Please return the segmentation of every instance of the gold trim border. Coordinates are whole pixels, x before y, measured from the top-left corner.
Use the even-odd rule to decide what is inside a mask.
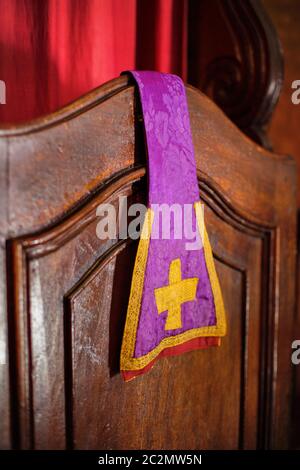
[[[213,255],[204,222],[204,216],[200,200],[194,204],[198,229],[202,239],[206,264],[213,294],[216,316],[216,325],[210,326],[206,326],[188,330],[180,334],[164,338],[155,348],[145,355],[138,358],[133,358],[135,346],[144,284],[144,278],[147,261],[151,233],[154,217],[154,211],[148,208],[146,214],[137,251],[133,273],[125,326],[121,350],[120,365],[121,370],[137,370],[145,367],[157,357],[163,349],[179,345],[194,338],[205,336],[226,336],[226,317],[222,295],[213,259]]]

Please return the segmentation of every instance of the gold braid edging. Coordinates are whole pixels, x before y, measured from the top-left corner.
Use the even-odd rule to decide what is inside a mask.
[[[216,316],[216,325],[195,328],[173,336],[169,336],[165,338],[152,350],[143,356],[136,358],[133,357],[134,353],[139,318],[141,306],[144,282],[149,246],[151,232],[154,216],[154,212],[150,209],[147,210],[145,219],[138,247],[134,268],[124,333],[121,352],[120,366],[121,370],[137,370],[145,367],[157,357],[163,349],[179,345],[194,338],[206,336],[224,336],[226,333],[226,318],[222,295],[217,275],[214,264],[211,247],[205,227],[203,213],[200,201],[194,204],[198,229],[201,235],[203,243],[205,259],[211,285],[214,300]]]

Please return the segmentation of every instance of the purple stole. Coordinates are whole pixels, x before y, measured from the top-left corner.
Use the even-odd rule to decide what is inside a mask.
[[[148,206],[137,251],[121,351],[120,368],[124,379],[129,380],[145,372],[151,368],[158,357],[180,354],[187,351],[220,345],[220,337],[226,335],[226,322],[222,296],[215,268],[211,249],[204,223],[204,213],[199,197],[199,191],[185,89],[180,77],[162,73],[144,72],[131,72],[137,84],[143,112],[148,160],[148,179],[149,183]],[[163,225],[163,220],[171,223]]]

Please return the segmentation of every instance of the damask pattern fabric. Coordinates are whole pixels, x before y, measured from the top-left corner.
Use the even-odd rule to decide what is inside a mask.
[[[148,172],[149,182],[148,207],[137,252],[121,352],[121,370],[125,380],[129,380],[149,370],[158,357],[178,354],[189,350],[220,345],[220,337],[226,334],[226,326],[224,308],[221,292],[215,269],[211,250],[204,224],[203,211],[200,202],[194,155],[187,103],[183,82],[177,76],[155,72],[132,72],[139,90],[143,113],[148,157]],[[163,223],[169,221],[167,229]]]

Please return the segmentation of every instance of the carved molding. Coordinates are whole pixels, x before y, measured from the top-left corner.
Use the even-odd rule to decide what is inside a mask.
[[[30,311],[27,298],[30,290],[28,271],[31,261],[49,254],[58,249],[85,229],[95,216],[98,203],[116,198],[120,189],[142,180],[145,173],[145,168],[131,168],[128,172],[102,188],[74,212],[66,215],[54,226],[48,228],[41,233],[12,240],[7,245],[11,283],[12,300],[9,306],[9,310],[14,319],[10,327],[11,352],[15,366],[12,368],[19,373],[13,379],[13,410],[17,445],[23,448],[34,447],[33,408],[31,374],[31,358]],[[275,275],[274,257],[270,254],[274,252],[277,231],[276,227],[268,227],[248,218],[243,214],[222,195],[214,183],[205,176],[200,174],[200,188],[201,198],[217,216],[235,229],[262,240],[264,267],[268,273],[269,285],[261,287],[262,299],[261,321],[264,334],[261,353],[261,373],[258,440],[258,447],[268,447],[273,416],[272,410],[273,394],[272,384],[276,373],[273,369],[274,339],[276,335],[276,310],[277,306],[270,304],[270,299],[274,298]],[[72,300],[90,279],[99,273],[103,267],[127,245],[128,241],[117,242],[104,253],[64,297],[65,325],[64,337],[68,360],[66,364],[70,364],[70,326],[72,310]],[[242,374],[241,421],[240,425],[241,447],[243,443],[244,398],[247,391],[246,371],[249,311],[247,303],[249,283],[247,275],[247,266],[238,266],[230,260],[216,254],[216,258],[222,263],[242,274],[245,293],[243,328],[244,346]],[[73,415],[68,407],[66,417],[70,425]],[[72,448],[72,430],[67,437],[67,445]],[[70,394],[72,383],[66,381],[66,395]]]
[[[191,26],[190,41],[190,59],[189,82],[202,90],[220,106],[230,119],[246,134],[265,147],[271,147],[264,133],[278,99],[282,85],[283,77],[283,62],[281,48],[275,29],[263,9],[261,2],[257,0],[234,1],[230,0],[206,0],[199,2],[190,0],[190,22]]]
[[[0,129],[0,137],[8,137],[25,135],[44,130],[60,124],[74,118],[79,115],[84,113],[90,109],[99,105],[113,96],[132,86],[129,75],[122,75],[102,85],[87,93],[70,104],[52,113],[25,123],[14,125],[8,125]]]
[[[268,279],[268,283],[261,286],[261,330],[264,334],[262,345],[260,358],[261,370],[260,376],[261,380],[259,402],[257,448],[269,448],[272,440],[272,436],[274,396],[273,384],[276,377],[276,371],[273,367],[273,359],[275,352],[276,339],[278,335],[278,305],[273,301],[279,280],[276,268],[277,250],[280,232],[278,227],[261,225],[253,220],[249,220],[249,215],[246,217],[221,194],[208,178],[198,178],[201,198],[214,213],[237,230],[244,232],[253,237],[257,237],[262,240],[263,264],[262,268],[267,274],[261,278]],[[248,285],[246,266],[243,271],[245,278],[245,286]],[[245,335],[247,343],[248,332],[246,326]],[[244,392],[245,394],[247,384],[245,379]],[[220,260],[229,265],[230,261]],[[244,364],[244,375],[246,370],[246,364]],[[243,439],[243,432],[241,432],[241,439]],[[246,290],[246,299],[249,297]],[[246,311],[246,316],[250,313]]]

